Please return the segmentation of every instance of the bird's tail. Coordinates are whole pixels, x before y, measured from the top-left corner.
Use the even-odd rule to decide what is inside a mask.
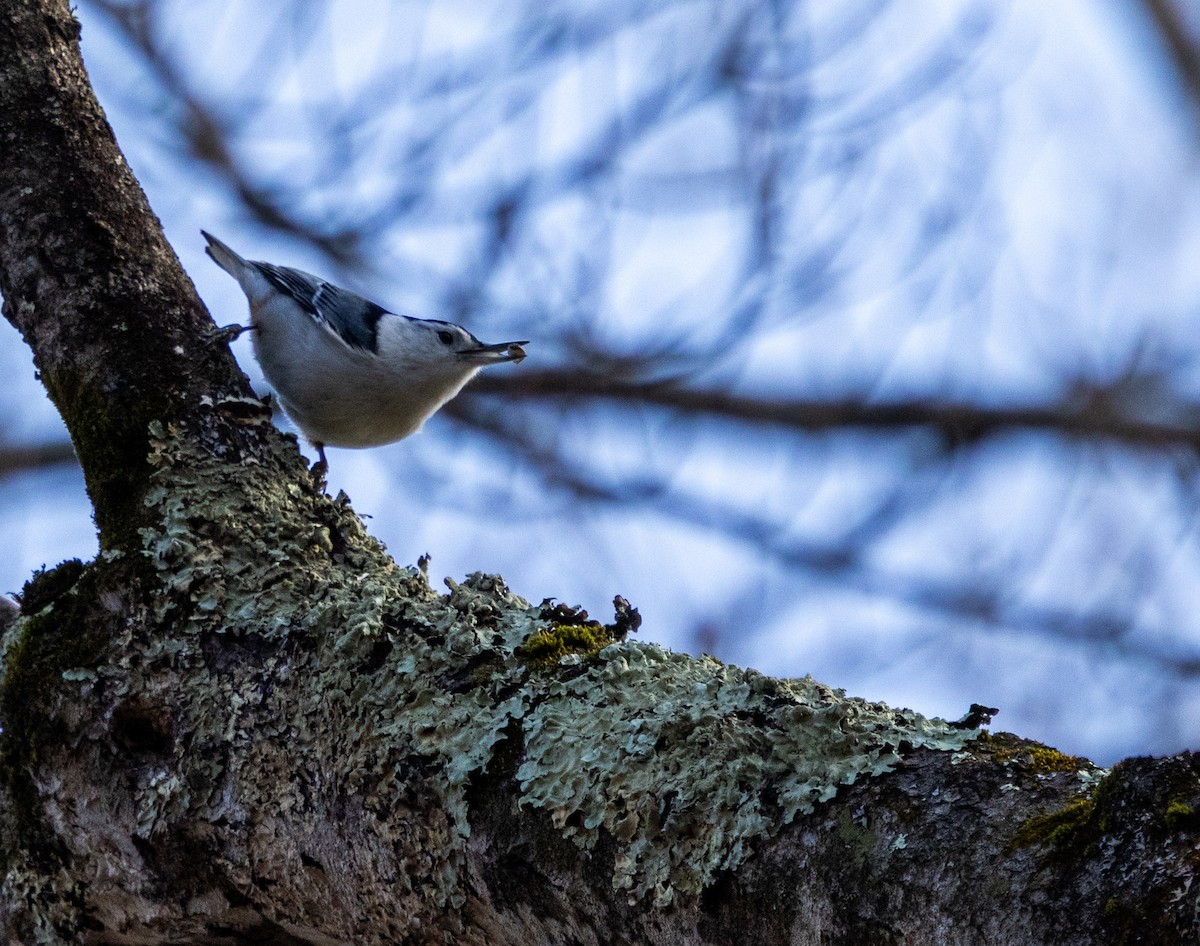
[[[207,242],[206,253],[223,269],[240,282],[242,274],[247,266],[247,261],[223,242],[205,231],[200,230]]]

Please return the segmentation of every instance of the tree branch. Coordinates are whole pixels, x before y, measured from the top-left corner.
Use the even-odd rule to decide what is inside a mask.
[[[1184,447],[1200,451],[1200,428],[1189,415],[1177,421],[1136,418],[1122,411],[1124,388],[1094,388],[1062,403],[1030,407],[997,408],[974,404],[938,402],[926,399],[884,402],[850,399],[834,400],[767,398],[738,394],[724,388],[698,388],[676,379],[646,381],[573,369],[533,371],[480,377],[471,385],[474,392],[548,401],[578,399],[663,408],[688,416],[723,418],[754,425],[766,425],[807,432],[858,429],[898,432],[917,427],[932,428],[951,444],[973,443],[994,435],[1015,430],[1037,431],[1061,436],[1104,439],[1139,447]]]
[[[30,446],[5,444],[0,443],[0,477],[67,464],[76,465],[78,461],[73,448],[69,442],[46,442]]]
[[[1175,68],[1181,85],[1189,96],[1194,107],[1200,109],[1200,52],[1173,0],[1142,0],[1142,4],[1157,28],[1165,49]]]
[[[786,680],[626,641],[628,609],[606,626],[565,605],[530,606],[495,577],[477,574],[437,595],[418,569],[398,569],[349,508],[306,487],[296,453],[284,450],[226,354],[203,341],[208,324],[86,88],[70,13],[61,0],[15,0],[0,8],[0,140],[14,147],[0,168],[0,287],[73,434],[106,546],[99,558],[37,574],[0,621],[0,859],[0,927],[7,942],[118,944],[526,944],[531,942],[792,943],[1089,943],[1140,936],[1165,945],[1195,941],[1200,916],[1192,884],[1200,774],[1193,757],[1129,762],[1107,777],[1088,762],[1012,738],[975,738],[979,714],[956,724],[853,698],[810,679]]]
[[[103,548],[135,547],[151,470],[147,461],[150,422],[175,423],[197,412],[202,398],[236,397],[250,392],[228,350],[204,343],[204,331],[211,323],[122,156],[90,88],[78,49],[79,27],[65,1],[39,3],[9,2],[0,9],[0,138],[5,144],[0,168],[0,292],[4,297],[4,313],[31,346],[43,382],[65,421],[84,472]]]

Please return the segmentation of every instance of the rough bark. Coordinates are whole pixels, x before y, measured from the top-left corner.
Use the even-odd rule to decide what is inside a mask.
[[[845,696],[810,680],[785,681],[623,640],[635,621],[624,605],[606,627],[563,605],[529,606],[497,579],[479,575],[439,596],[418,570],[397,568],[346,504],[315,491],[299,458],[256,406],[174,259],[88,88],[68,7],[57,0],[24,0],[0,6],[0,278],[7,317],[22,330],[79,449],[104,544],[100,557],[35,575],[3,629],[0,756],[0,923],[12,943],[932,943],[1192,943],[1200,934],[1194,875],[1200,855],[1200,764],[1193,756],[1125,762],[1111,773],[1016,737],[994,737]]]
[[[149,422],[194,418],[198,401],[249,395],[248,385],[225,347],[207,344],[203,328],[212,324],[123,157],[88,82],[79,51],[79,26],[65,3],[8,2],[0,12],[0,278],[5,314],[32,347],[41,379],[66,422],[86,477],[103,548],[133,548],[143,517],[142,500],[151,470],[147,464]]]

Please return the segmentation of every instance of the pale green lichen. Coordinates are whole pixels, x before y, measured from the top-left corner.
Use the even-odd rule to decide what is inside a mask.
[[[557,826],[585,847],[595,843],[604,828],[620,843],[613,883],[637,899],[651,892],[659,903],[670,899],[674,890],[697,892],[721,869],[733,869],[749,855],[752,845],[835,794],[839,786],[890,770],[908,747],[959,749],[973,734],[913,713],[854,699],[809,679],[781,681],[705,658],[695,659],[651,645],[614,643],[596,654],[594,634],[581,641],[540,620],[540,613],[494,578],[475,575],[444,597],[414,594],[415,571],[363,570],[334,588],[327,572],[309,579],[324,586],[296,589],[297,563],[328,560],[328,530],[302,521],[292,530],[290,548],[263,539],[253,544],[255,584],[273,591],[242,602],[225,621],[235,624],[245,608],[291,627],[323,627],[334,635],[333,657],[313,690],[324,703],[341,690],[350,691],[367,724],[367,737],[346,785],[353,792],[399,750],[441,759],[446,775],[444,802],[459,839],[470,833],[464,786],[487,767],[496,744],[514,721],[522,722],[526,752],[518,773],[527,806],[546,808]],[[165,528],[147,537],[147,551],[160,558],[171,586],[216,601],[197,614],[228,607],[229,567],[220,549],[197,546],[196,507],[203,502],[205,528],[221,533],[222,494],[204,477],[177,470],[155,499],[164,505]],[[560,643],[564,653],[582,649],[591,660],[572,676],[530,677],[522,657],[539,660]],[[347,674],[371,641],[385,634],[397,642],[395,661],[366,681]],[[461,678],[462,686],[430,685]],[[414,629],[402,637],[388,626]],[[483,654],[497,658],[473,668]]]
[[[602,827],[622,843],[613,883],[637,899],[651,893],[659,904],[671,900],[674,890],[695,894],[720,870],[732,870],[749,855],[754,841],[777,834],[780,828],[861,777],[882,774],[896,765],[907,747],[958,749],[974,735],[911,712],[852,698],[810,679],[779,680],[712,660],[672,653],[652,644],[617,644],[602,650],[599,663],[575,677],[550,682],[525,721],[526,757],[518,772],[527,805],[548,809],[558,827],[585,847],[595,842]]]
[[[253,743],[263,744],[259,767],[278,767],[283,760],[266,758],[264,739],[285,740],[290,771],[280,769],[278,781],[260,780],[283,796],[242,802],[286,811],[301,807],[296,775],[326,767],[331,743],[336,742],[347,794],[362,793],[385,814],[408,756],[437,760],[445,774],[441,799],[449,818],[447,840],[429,842],[447,851],[450,860],[433,871],[436,903],[460,905],[459,866],[470,830],[465,794],[468,779],[485,769],[504,728],[523,714],[528,696],[518,688],[524,671],[519,661],[489,661],[487,673],[469,672],[480,656],[498,652],[510,658],[520,643],[542,627],[537,609],[507,592],[501,581],[477,575],[445,597],[434,593],[416,569],[398,569],[343,502],[314,501],[296,486],[273,486],[269,480],[232,490],[187,444],[164,431],[153,456],[160,470],[146,503],[160,514],[160,526],[143,530],[144,553],[160,575],[165,592],[156,598],[156,620],[183,624],[176,637],[160,642],[129,642],[120,653],[140,652],[139,662],[169,661],[190,666],[188,708],[193,750],[182,762],[189,772],[171,783],[152,775],[139,796],[139,829],[148,831],[168,811],[211,809],[213,819],[227,816],[225,744],[254,755]],[[281,650],[267,657],[262,671],[279,681],[264,700],[257,673],[234,666],[226,673],[210,673],[201,658],[202,640],[216,634],[229,649]],[[387,656],[368,672],[362,666],[381,645]],[[129,676],[123,660],[112,676]],[[448,688],[445,681],[461,679],[464,685]]]
[[[675,890],[695,894],[721,869],[732,869],[749,857],[753,844],[860,778],[889,771],[907,748],[959,749],[973,734],[913,713],[847,697],[808,678],[786,681],[653,646],[618,642],[597,654],[589,635],[583,671],[567,678],[530,677],[522,659],[562,641],[531,606],[490,576],[474,575],[445,598],[427,593],[414,600],[415,571],[385,568],[374,554],[363,570],[329,570],[329,529],[309,521],[295,522],[284,545],[272,534],[247,538],[245,523],[270,511],[246,508],[245,495],[232,504],[212,479],[175,463],[168,482],[150,496],[163,510],[163,527],[146,536],[146,552],[160,562],[167,587],[192,599],[194,622],[221,611],[225,627],[267,619],[279,629],[318,629],[333,635],[335,659],[325,666],[311,705],[299,707],[300,745],[311,739],[321,703],[352,689],[367,730],[346,789],[352,792],[405,751],[440,760],[445,772],[444,802],[458,846],[470,835],[465,785],[485,769],[502,734],[515,721],[523,724],[524,759],[518,773],[526,806],[546,809],[559,829],[587,847],[606,829],[620,845],[612,883],[635,899],[652,894],[658,904],[670,901]],[[380,634],[396,640],[395,661],[365,681],[348,670]],[[236,533],[253,554],[244,564],[230,563],[222,537]],[[482,653],[500,658],[469,673],[469,685],[448,690],[443,681],[466,673]],[[229,589],[245,570],[252,576],[252,588]],[[446,903],[458,903],[458,891],[442,887]],[[400,638],[388,624],[415,628]],[[319,570],[304,569],[306,560],[323,563]],[[164,799],[160,786],[147,786],[152,795]]]
[[[306,792],[337,768],[337,794],[359,798],[397,865],[399,888],[419,902],[454,908],[464,903],[463,867],[471,824],[466,792],[472,780],[487,772],[497,745],[508,733],[524,742],[517,774],[525,806],[547,810],[557,828],[588,849],[606,832],[615,843],[614,887],[661,904],[701,890],[719,871],[737,868],[760,842],[858,779],[887,772],[913,747],[958,750],[976,734],[906,711],[858,700],[809,679],[778,680],[711,660],[675,654],[652,644],[614,643],[597,650],[599,630],[581,637],[509,591],[499,578],[475,574],[445,595],[435,594],[417,569],[398,569],[342,500],[316,499],[290,476],[245,475],[244,465],[296,462],[275,457],[221,461],[170,429],[152,430],[156,472],[146,503],[158,524],[141,531],[144,561],[161,583],[143,620],[127,620],[95,669],[56,673],[80,695],[167,704],[188,740],[140,771],[134,790],[135,833],[149,839],[178,819],[206,818],[226,831],[269,832],[279,819],[314,817]],[[436,791],[444,819],[413,824],[397,813],[415,784]],[[255,871],[286,885],[289,867],[253,861],[226,863],[228,877],[248,886]],[[541,659],[561,643],[557,660]]]

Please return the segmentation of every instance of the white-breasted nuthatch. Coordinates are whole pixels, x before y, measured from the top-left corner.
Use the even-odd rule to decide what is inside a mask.
[[[257,360],[287,414],[318,450],[320,460],[314,470],[322,475],[327,467],[324,446],[363,448],[392,443],[420,430],[426,420],[457,393],[486,365],[525,359],[524,341],[485,344],[458,324],[394,314],[358,295],[300,270],[258,261],[249,261],[203,230],[209,256],[237,280],[249,300],[251,326],[231,326],[231,337],[250,330]]]

